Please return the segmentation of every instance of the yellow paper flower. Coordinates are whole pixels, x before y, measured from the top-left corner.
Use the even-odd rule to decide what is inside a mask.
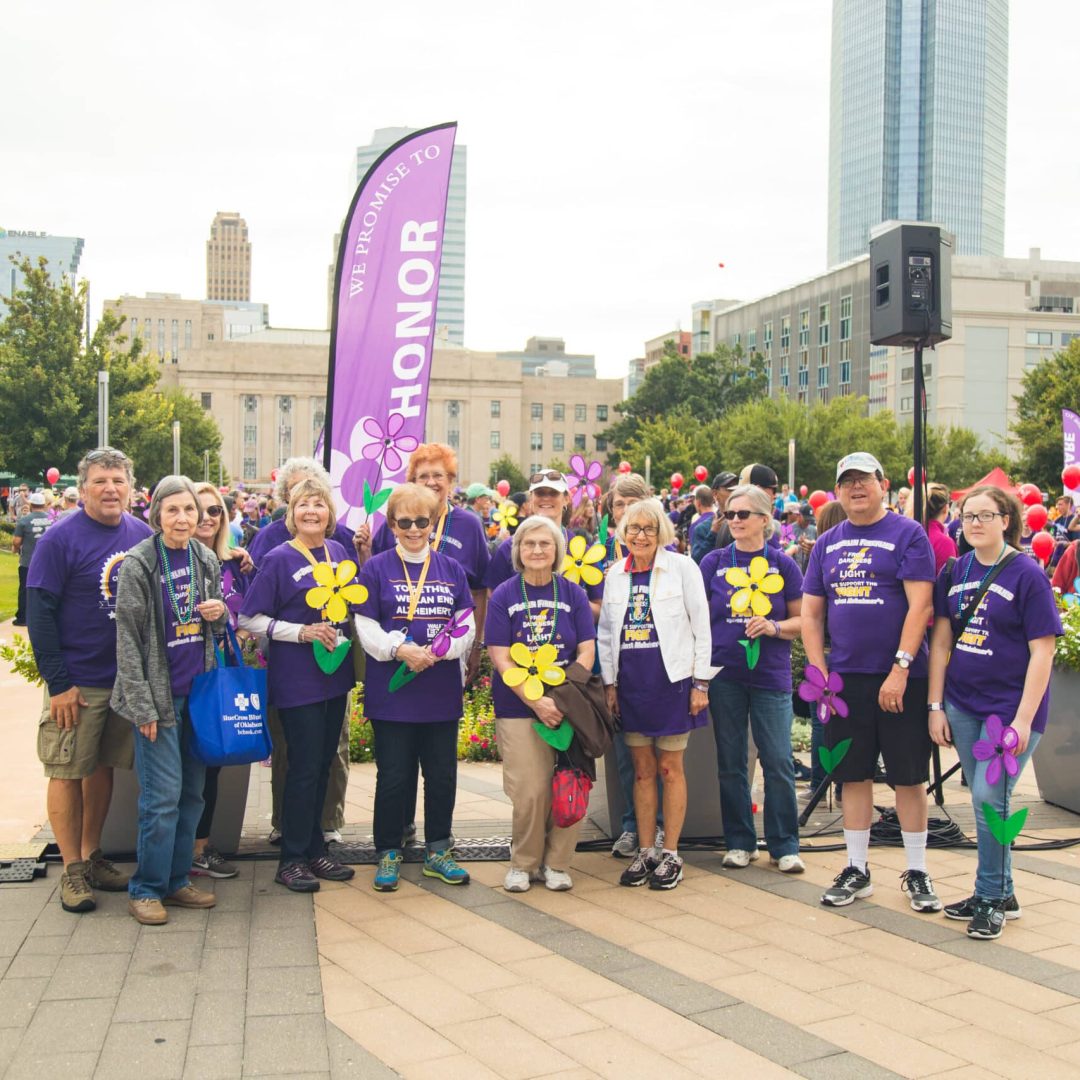
[[[538,700],[544,694],[544,684],[555,686],[562,684],[565,680],[565,671],[556,665],[558,653],[556,647],[549,643],[544,644],[534,651],[529,650],[522,642],[516,642],[510,646],[510,656],[519,667],[508,669],[502,673],[502,679],[507,686],[515,687],[524,683],[524,695],[531,701]]]
[[[509,530],[517,527],[518,523],[518,507],[513,501],[509,501],[502,504],[492,513],[492,519],[502,527]]]
[[[606,550],[604,545],[597,543],[589,547],[584,536],[578,535],[571,538],[560,572],[562,576],[576,583],[590,585],[599,584],[603,579],[602,570],[593,564],[600,562],[606,557]]]
[[[783,577],[778,573],[769,571],[768,562],[764,557],[758,556],[750,561],[748,572],[739,567],[731,567],[726,572],[726,581],[737,589],[729,601],[733,615],[745,615],[748,609],[755,615],[764,616],[772,611],[772,603],[767,594],[775,594],[783,588]]]
[[[343,622],[348,616],[348,604],[361,604],[368,598],[368,590],[360,583],[351,583],[357,574],[357,566],[352,560],[344,560],[338,564],[336,573],[328,563],[319,563],[313,569],[313,578],[318,583],[307,591],[304,599],[310,608],[321,609],[322,615],[331,622]]]

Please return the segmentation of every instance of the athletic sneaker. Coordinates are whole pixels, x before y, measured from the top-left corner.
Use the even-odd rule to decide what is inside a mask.
[[[674,889],[682,879],[683,873],[683,862],[682,858],[669,852],[662,853],[661,859],[649,882],[649,888],[656,890],[665,890]]]
[[[373,880],[373,888],[377,891],[396,891],[399,884],[400,867],[403,860],[400,852],[396,849],[389,849],[381,856],[376,873]]]
[[[638,850],[638,836],[636,832],[628,831],[623,831],[612,846],[611,853],[614,857],[621,858],[634,858]]]
[[[60,897],[63,910],[74,913],[81,913],[94,910],[96,903],[89,879],[90,869],[89,862],[82,861],[69,864],[62,875],[60,885]]]
[[[191,874],[197,876],[206,876],[216,879],[227,879],[236,877],[240,871],[235,865],[227,861],[211,846],[207,845],[203,852],[194,856],[191,865]]]
[[[130,875],[118,869],[111,861],[104,857],[100,847],[88,857],[90,883],[93,888],[113,892],[127,891]]]
[[[622,873],[619,880],[620,886],[637,887],[646,883],[660,864],[660,860],[655,857],[652,849],[644,849],[639,851],[631,863]]]
[[[338,829],[323,830],[323,838],[325,843],[342,842],[342,833]]]
[[[750,862],[758,859],[758,853],[756,850],[752,851],[734,849],[726,852],[722,860],[722,866],[726,868],[744,868],[748,866]]]
[[[295,862],[279,867],[274,880],[294,892],[313,892],[320,890],[320,883],[305,863]]]
[[[571,876],[566,871],[558,870],[543,865],[540,870],[545,885],[549,890],[556,891],[566,891],[571,889],[573,884]]]
[[[1000,937],[1006,917],[1005,913],[1000,902],[982,899],[975,899],[973,906],[973,915],[967,927],[967,936],[976,939],[994,939]]]
[[[503,887],[505,891],[515,893],[523,893],[529,891],[531,884],[530,874],[525,870],[518,868],[511,867],[505,874]]]
[[[926,871],[908,870],[901,875],[901,890],[909,895],[912,909],[919,912],[938,912],[942,910],[942,903],[934,891],[930,876]]]
[[[849,905],[856,899],[871,895],[873,891],[869,869],[862,871],[850,864],[837,875],[832,886],[821,896],[821,903],[827,906],[839,907]]]
[[[282,840],[282,834],[280,830],[276,828],[272,828],[268,837],[268,843],[275,846],[281,845]]]
[[[437,878],[450,885],[461,885],[468,884],[470,880],[470,874],[455,861],[449,849],[427,853],[422,871],[423,875]]]
[[[654,850],[662,850],[665,838],[665,833],[662,826],[658,826],[655,833],[654,846]]]
[[[964,900],[945,906],[944,913],[947,918],[962,921],[969,921],[974,917],[977,897],[973,895]],[[1014,893],[1003,901],[1002,907],[1007,920],[1015,920],[1020,918],[1023,913]]]
[[[324,855],[310,861],[309,866],[312,873],[318,878],[335,881],[349,881],[355,876],[355,869],[345,865],[328,855]]]
[[[415,821],[412,821],[404,827],[402,842],[404,848],[416,842],[417,832],[417,826]]]
[[[770,863],[776,865],[780,872],[788,874],[797,874],[805,872],[805,865],[801,858],[798,854],[792,853],[775,858],[770,857]]]

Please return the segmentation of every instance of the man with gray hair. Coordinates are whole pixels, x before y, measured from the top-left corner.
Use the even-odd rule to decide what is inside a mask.
[[[38,727],[38,753],[48,778],[47,813],[65,865],[59,894],[64,911],[85,912],[95,908],[94,887],[108,891],[126,891],[129,878],[101,855],[100,840],[112,793],[114,767],[132,768],[134,752],[131,725],[112,710],[109,703],[116,677],[115,601],[119,569],[129,549],[153,533],[147,524],[126,512],[133,482],[131,461],[120,451],[107,447],[89,452],[78,465],[79,493],[84,509],[54,522],[37,543],[27,579],[29,636],[39,671],[46,684],[45,701]]]

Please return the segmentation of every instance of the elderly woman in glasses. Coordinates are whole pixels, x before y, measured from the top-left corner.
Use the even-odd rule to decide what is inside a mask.
[[[432,526],[446,505],[426,486],[408,483],[396,486],[386,506],[387,524],[396,539],[395,547],[373,556],[364,564],[360,579],[368,594],[356,609],[356,633],[369,658],[365,684],[365,711],[374,729],[377,770],[374,813],[374,839],[379,862],[372,885],[380,892],[398,889],[405,826],[415,807],[415,779],[418,767],[423,769],[426,855],[422,873],[451,885],[467,884],[470,876],[451,856],[451,826],[456,793],[457,735],[462,709],[463,679],[460,658],[468,654],[475,634],[473,603],[466,572],[456,559],[433,548],[429,540]]]
[[[136,725],[135,762],[139,785],[138,868],[129,883],[129,912],[140,924],[159,925],[168,921],[164,904],[195,909],[214,906],[214,895],[194,888],[189,880],[194,834],[203,807],[204,767],[190,750],[191,728],[186,702],[195,676],[215,667],[213,629],[223,630],[227,618],[217,558],[193,537],[203,515],[195,489],[189,478],[172,475],[157,484],[150,506],[150,523],[156,534],[136,545],[122,562],[117,590],[117,679],[112,698],[113,709]]]
[[[673,889],[682,881],[683,864],[677,849],[688,803],[683,758],[691,731],[707,723],[708,689],[716,670],[710,660],[711,640],[705,592],[697,566],[689,559],[665,550],[675,531],[660,502],[651,497],[634,503],[627,508],[618,528],[619,538],[629,550],[628,558],[611,566],[606,580],[599,624],[600,663],[610,710],[618,715],[635,765],[634,803],[640,844],[636,857],[620,878],[621,885]],[[657,773],[663,778],[664,839],[662,848],[656,847]]]
[[[799,856],[798,816],[791,739],[791,641],[801,633],[802,573],[792,558],[767,543],[775,527],[770,496],[761,488],[747,483],[732,490],[724,514],[734,541],[708,554],[699,568],[708,592],[712,633],[712,662],[721,668],[710,689],[710,703],[717,748],[721,804],[726,850],[722,866],[742,869],[758,856],[748,771],[748,726],[752,730],[765,782],[765,836],[771,859],[783,873],[801,873],[805,868]]]

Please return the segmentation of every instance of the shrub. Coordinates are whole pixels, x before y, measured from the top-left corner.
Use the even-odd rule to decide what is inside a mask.
[[[9,644],[0,644],[0,658],[9,663],[13,671],[24,678],[33,685],[43,685],[44,681],[39,672],[32,648],[27,637],[16,633]]]

